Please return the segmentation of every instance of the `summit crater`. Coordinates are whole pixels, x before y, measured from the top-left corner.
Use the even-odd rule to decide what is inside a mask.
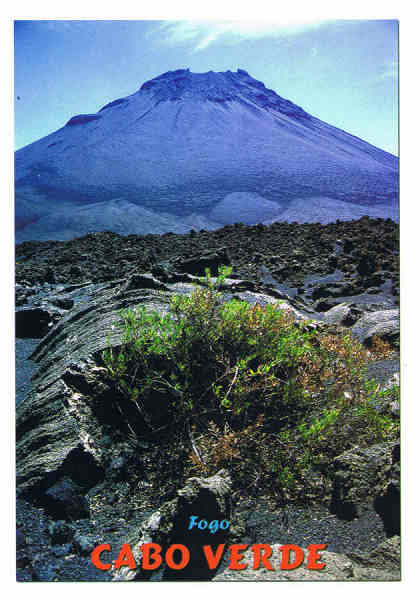
[[[96,114],[77,114],[71,118],[59,130],[15,152],[15,190],[16,240],[66,240],[89,232],[111,230],[121,234],[162,233],[166,231],[184,233],[193,228],[214,229],[233,222],[254,223],[268,221],[328,222],[341,218],[350,220],[364,215],[398,219],[398,158],[315,117],[291,101],[280,96],[243,70],[220,72],[193,73],[187,68],[164,73],[146,82],[131,95],[117,99],[101,107]]]
[[[288,114],[297,118],[312,118],[302,108],[279,96],[272,90],[265,87],[264,83],[253,78],[245,70],[239,69],[235,72],[230,71],[220,72],[193,73],[188,69],[181,69],[173,71],[169,71],[155,78],[144,83],[140,88],[140,92],[149,90],[157,100],[163,101],[168,100],[174,101],[186,98],[222,103],[236,101],[250,103],[250,108],[254,105],[261,108],[272,109],[284,114]]]

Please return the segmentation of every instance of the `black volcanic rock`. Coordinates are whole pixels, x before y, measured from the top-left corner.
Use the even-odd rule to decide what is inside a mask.
[[[166,439],[159,432],[153,437],[147,427],[134,425],[134,419],[125,420],[117,409],[119,395],[108,379],[100,357],[107,345],[120,346],[122,332],[117,325],[123,309],[142,305],[148,310],[167,311],[173,294],[189,294],[200,281],[194,274],[178,272],[179,265],[216,255],[215,267],[229,261],[234,270],[221,289],[225,299],[236,298],[264,306],[280,300],[280,307],[290,311],[297,319],[312,318],[316,322],[305,325],[307,331],[341,331],[344,325],[363,335],[378,324],[396,320],[396,299],[392,294],[398,280],[398,227],[390,220],[361,219],[354,222],[304,225],[277,223],[267,226],[230,225],[212,232],[135,236],[121,236],[111,232],[95,233],[67,242],[25,242],[17,246],[18,301],[27,308],[60,304],[60,317],[30,356],[38,365],[30,392],[17,408],[17,510],[19,531],[18,580],[67,581],[110,580],[114,573],[96,570],[88,556],[94,546],[105,541],[111,544],[110,560],[116,559],[121,543],[132,539],[136,544],[149,529],[144,526],[157,509],[163,517],[150,534],[154,541],[191,543],[184,523],[192,504],[180,504],[179,490],[184,487],[182,468],[189,455],[183,453],[171,429]],[[368,466],[375,449],[368,449],[357,462],[361,476],[356,472],[337,490],[337,501],[354,502],[348,495],[361,480],[375,491],[361,517],[342,522],[324,507],[322,514],[311,508],[289,506],[285,512],[276,510],[258,514],[253,505],[241,505],[241,516],[247,517],[246,542],[295,543],[305,547],[321,536],[332,552],[370,551],[387,536],[399,532],[399,465],[394,446],[378,481],[371,481],[377,470]],[[350,284],[355,281],[357,260],[362,252],[373,252],[381,290],[377,295],[360,294],[351,298],[327,298],[339,306],[322,315],[313,310],[312,290],[337,284],[342,293],[355,291]],[[350,579],[398,579],[397,543],[390,543],[386,550],[394,553],[393,564],[366,569],[347,557],[328,554],[332,572],[320,573],[320,577],[342,580],[343,568]],[[369,376],[386,386],[399,367],[397,357],[373,363]],[[290,279],[276,280],[275,270],[293,263]],[[268,579],[274,574],[248,569],[243,578]],[[355,255],[342,253],[347,239],[354,240]],[[237,526],[236,496],[232,496],[234,510],[230,532]],[[221,571],[215,579],[237,577],[237,572]],[[59,281],[54,284],[44,283],[53,268]],[[134,441],[127,426],[131,421],[139,438]],[[298,579],[309,575],[303,568],[292,573]],[[394,403],[379,405],[379,410],[394,411]],[[177,507],[176,512],[160,512],[164,507]],[[245,533],[239,533],[238,544],[245,540]],[[359,278],[362,288],[369,278]],[[284,572],[278,571],[275,576],[281,580]],[[52,523],[50,518],[67,520]]]
[[[17,240],[68,239],[94,231],[112,230],[121,233],[186,233],[192,229],[214,229],[221,225],[234,222],[254,223],[277,221],[322,222],[358,218],[364,215],[397,218],[398,158],[321,121],[253,78],[246,71],[195,73],[182,69],[163,74],[143,84],[137,92],[109,103],[94,114],[80,114],[70,118],[64,127],[15,153],[16,214]]]
[[[382,513],[387,521],[398,523],[398,529],[389,532],[389,535],[400,534],[399,527],[400,508],[398,504],[390,502],[390,506],[385,508],[384,499],[387,495],[390,486],[399,486],[399,478],[396,474],[400,459],[399,452],[399,444],[395,442],[385,442],[365,449],[357,447],[345,452],[336,458],[334,466],[335,470],[334,485],[332,495],[332,510],[345,519],[351,519],[363,510],[367,503],[380,503]]]
[[[185,283],[180,289],[177,285],[157,286],[155,278],[144,276],[139,287],[124,287],[124,280],[116,280],[104,285],[91,286],[90,292],[91,298],[67,312],[42,340],[31,357],[40,367],[33,379],[33,390],[17,408],[17,494],[33,499],[53,512],[56,518],[64,518],[73,508],[73,497],[77,500],[79,488],[86,490],[92,488],[105,478],[106,473],[113,478],[114,467],[125,469],[127,465],[109,458],[107,427],[114,431],[121,427],[125,436],[127,427],[114,403],[115,390],[104,376],[105,369],[99,365],[101,352],[111,344],[118,346],[123,338],[123,331],[117,326],[121,319],[121,310],[142,305],[148,310],[156,310],[162,314],[167,312],[174,293],[190,294],[195,288],[193,283]],[[276,297],[248,290],[244,281],[243,290],[237,294],[251,303],[276,303]],[[226,299],[239,287],[237,280],[228,279],[225,283]],[[284,301],[283,305],[299,318],[298,311]],[[154,407],[158,420],[160,407]]]
[[[35,297],[33,285],[46,282],[51,265],[59,265],[57,272],[57,284],[70,284],[109,281],[118,278],[128,278],[137,273],[151,272],[162,282],[188,281],[188,277],[180,274],[181,264],[214,254],[219,255],[216,264],[230,264],[233,268],[232,276],[247,280],[264,279],[261,270],[269,270],[271,282],[288,283],[293,287],[299,287],[296,281],[309,274],[327,275],[330,283],[332,271],[343,272],[343,280],[337,280],[342,287],[355,282],[357,257],[343,253],[337,240],[346,241],[350,236],[360,249],[368,248],[371,239],[375,239],[375,262],[382,279],[392,286],[388,291],[394,294],[398,286],[398,225],[391,220],[360,219],[359,221],[334,223],[326,225],[313,224],[297,225],[279,222],[266,226],[229,225],[213,232],[201,231],[194,234],[135,235],[123,236],[111,232],[95,233],[67,242],[25,242],[17,246],[18,261],[16,265],[17,296],[21,305]],[[314,283],[310,283],[310,295],[318,287],[327,286],[327,281],[316,277]],[[337,258],[337,267],[331,267],[331,258]],[[389,252],[390,242],[394,250]],[[360,283],[363,287],[366,283],[360,279]],[[64,289],[63,293],[70,291],[69,287]]]
[[[58,481],[45,492],[45,502],[47,510],[54,518],[61,519],[75,519],[89,517],[89,510],[87,502],[82,493],[82,488],[78,487],[70,478],[66,477]]]
[[[396,309],[392,310],[385,310],[375,311],[365,315],[355,323],[352,329],[353,335],[366,345],[370,345],[374,337],[381,337],[393,345],[398,346],[400,334],[399,317],[399,311]]]
[[[176,270],[198,276],[204,276],[206,269],[210,269],[210,275],[217,276],[219,266],[227,266],[231,264],[231,259],[228,250],[225,248],[221,248],[213,252],[181,260],[175,261],[174,266]]]
[[[26,309],[17,311],[15,316],[16,338],[41,338],[48,332],[50,324],[52,326],[52,316],[47,310],[39,308],[32,309]]]

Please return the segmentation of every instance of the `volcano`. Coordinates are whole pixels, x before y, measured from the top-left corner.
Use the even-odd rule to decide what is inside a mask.
[[[109,230],[122,234],[138,233],[187,232],[192,229],[213,229],[235,222],[250,224],[278,221],[323,222],[358,218],[363,215],[396,219],[398,212],[398,161],[396,157],[318,119],[253,78],[244,70],[195,74],[185,68],[165,73],[145,83],[134,94],[111,102],[94,114],[75,115],[59,130],[15,152],[15,192],[16,240],[65,240],[91,232]]]

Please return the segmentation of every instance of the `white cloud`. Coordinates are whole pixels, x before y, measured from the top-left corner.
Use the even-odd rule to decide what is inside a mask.
[[[279,36],[285,37],[297,35],[323,25],[329,21],[308,21],[260,22],[227,21],[223,22],[199,21],[166,21],[156,28],[150,33],[159,35],[159,41],[172,45],[193,42],[195,52],[204,49],[221,38],[229,39],[229,41],[238,43],[245,40]]]

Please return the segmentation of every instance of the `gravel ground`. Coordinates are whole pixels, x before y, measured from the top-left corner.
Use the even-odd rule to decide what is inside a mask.
[[[326,507],[305,508],[289,507],[284,511],[273,512],[262,503],[247,508],[247,534],[240,543],[295,544],[304,548],[311,544],[327,544],[327,550],[339,553],[360,552],[367,552],[373,549],[386,538],[380,518],[374,511],[367,509],[360,517],[348,522],[340,520],[329,513]],[[112,581],[109,573],[97,569],[91,564],[90,553],[82,556],[76,552],[72,542],[52,545],[47,526],[52,523],[42,509],[35,508],[26,502],[18,499],[17,508],[18,541],[17,562],[17,581]],[[107,528],[102,522],[99,527],[94,522],[84,519],[73,523],[77,535],[92,537],[92,548],[97,544],[106,542],[111,544],[111,559],[115,559],[122,544],[126,542],[133,526],[120,519],[118,533],[112,525]]]
[[[288,506],[285,511],[273,512],[261,503],[250,509],[247,522],[248,539],[244,539],[244,543],[293,544],[306,547],[310,544],[327,544],[327,550],[339,553],[345,553],[355,551],[366,552],[373,549],[386,538],[382,522],[377,513],[367,507],[360,517],[349,521],[340,520],[329,512],[327,507],[303,508]]]
[[[397,243],[397,226],[391,222],[362,221],[353,223],[324,226],[297,226],[278,224],[269,228],[227,227],[219,232],[205,233],[194,236],[131,236],[127,238],[113,234],[97,234],[68,242],[27,243],[20,246],[21,258],[17,267],[17,279],[25,287],[42,283],[38,294],[30,297],[28,304],[41,300],[44,294],[65,293],[77,303],[86,301],[93,296],[100,282],[151,268],[157,262],[178,256],[187,257],[224,246],[228,246],[237,276],[259,279],[294,297],[300,285],[304,286],[303,297],[309,301],[314,285],[341,281],[346,276],[350,281],[356,277],[353,267],[363,258],[359,251],[371,251],[367,244],[373,236],[380,241],[375,249],[376,269],[389,272],[388,287],[376,294],[364,294],[344,299],[359,304],[385,303],[394,309],[397,296],[390,283],[397,278],[397,253],[390,253]],[[114,550],[112,558],[144,516],[125,514],[120,500],[109,503],[110,513],[94,507],[95,497],[89,499],[91,506],[91,518],[73,522],[74,532],[67,543],[52,545],[49,529],[53,522],[44,512],[21,499],[17,500],[17,581],[110,581],[110,575],[93,567],[90,560],[90,552],[80,553],[73,544],[74,536],[89,536],[92,548],[99,543],[109,542]],[[260,499],[239,507],[247,516],[247,529],[244,543],[292,543],[303,547],[315,543],[325,543],[329,552],[369,552],[386,538],[381,519],[373,510],[367,507],[359,517],[351,521],[341,521],[325,507],[300,508],[292,506],[283,511],[273,510]],[[17,339],[16,344],[16,403],[22,402],[31,387],[30,380],[38,366],[28,358],[40,340]],[[368,377],[383,382],[399,371],[399,359],[387,359],[369,366]],[[290,258],[298,266],[288,274],[283,274],[284,263],[289,266]],[[72,284],[79,282],[93,281],[97,284],[77,289]],[[76,264],[81,272],[76,277],[69,272]],[[331,253],[338,259],[338,265],[330,266]],[[62,285],[45,284],[46,277]],[[343,299],[335,298],[335,304]]]

